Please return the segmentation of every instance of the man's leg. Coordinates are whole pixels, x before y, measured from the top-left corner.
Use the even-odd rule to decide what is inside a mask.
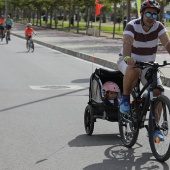
[[[122,99],[120,105],[120,112],[124,114],[129,114],[130,110],[130,95],[131,91],[135,86],[141,74],[141,70],[138,68],[133,67],[135,66],[129,66],[124,62],[126,61],[122,60],[118,63],[118,69],[122,72],[124,76],[123,81],[123,94]]]
[[[122,99],[120,105],[120,112],[124,114],[129,114],[130,112],[130,94],[133,88],[135,87],[139,77],[140,77],[141,71],[140,69],[136,68],[133,67],[135,66],[128,66],[125,73],[123,81],[123,94]]]

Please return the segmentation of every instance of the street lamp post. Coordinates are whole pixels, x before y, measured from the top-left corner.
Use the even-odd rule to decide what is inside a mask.
[[[127,22],[131,21],[130,20],[130,11],[131,5],[130,0],[126,0],[127,8]]]

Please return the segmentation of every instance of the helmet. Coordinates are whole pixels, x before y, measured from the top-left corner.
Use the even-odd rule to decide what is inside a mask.
[[[105,92],[110,91],[116,92],[120,92],[119,86],[115,83],[110,81],[106,81],[108,82],[104,83],[103,88],[105,91]]]
[[[140,12],[142,12],[147,8],[155,8],[157,11],[158,14],[160,11],[160,5],[157,1],[153,0],[147,0],[143,2],[141,6]]]
[[[27,23],[27,27],[29,27],[33,25],[31,23]]]

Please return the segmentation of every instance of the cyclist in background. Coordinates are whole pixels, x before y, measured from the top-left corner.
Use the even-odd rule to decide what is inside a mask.
[[[5,23],[5,19],[3,15],[1,15],[0,18],[0,28],[1,34],[3,37],[4,39],[5,35],[5,31],[4,29]]]
[[[35,36],[36,34],[33,28],[31,26],[33,25],[31,23],[27,23],[27,28],[25,30],[26,44],[26,48],[28,45],[28,41],[32,36],[34,32]]]
[[[9,32],[9,36],[8,40],[12,40],[10,38],[10,30],[12,28],[13,22],[13,21],[10,17],[10,15],[8,15],[5,21],[6,26],[6,30],[8,30]]]

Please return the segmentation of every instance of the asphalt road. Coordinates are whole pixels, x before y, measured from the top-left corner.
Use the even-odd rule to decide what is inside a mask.
[[[7,46],[4,42],[0,42],[1,53],[0,58],[0,117],[0,134],[1,138],[0,147],[0,169],[5,170],[82,170],[115,170],[119,169],[123,170],[128,169],[136,170],[141,169],[160,169],[169,170],[170,160],[165,163],[160,163],[156,161],[151,152],[145,128],[141,130],[137,143],[131,150],[123,147],[120,139],[117,122],[112,123],[105,120],[96,120],[94,132],[92,136],[86,136],[83,122],[84,110],[88,101],[88,95],[89,79],[93,70],[97,67],[101,66],[90,63],[45,47],[35,44],[35,53],[27,53],[25,45],[25,40],[11,36],[12,40]],[[169,88],[166,88],[166,94],[170,96]]]

